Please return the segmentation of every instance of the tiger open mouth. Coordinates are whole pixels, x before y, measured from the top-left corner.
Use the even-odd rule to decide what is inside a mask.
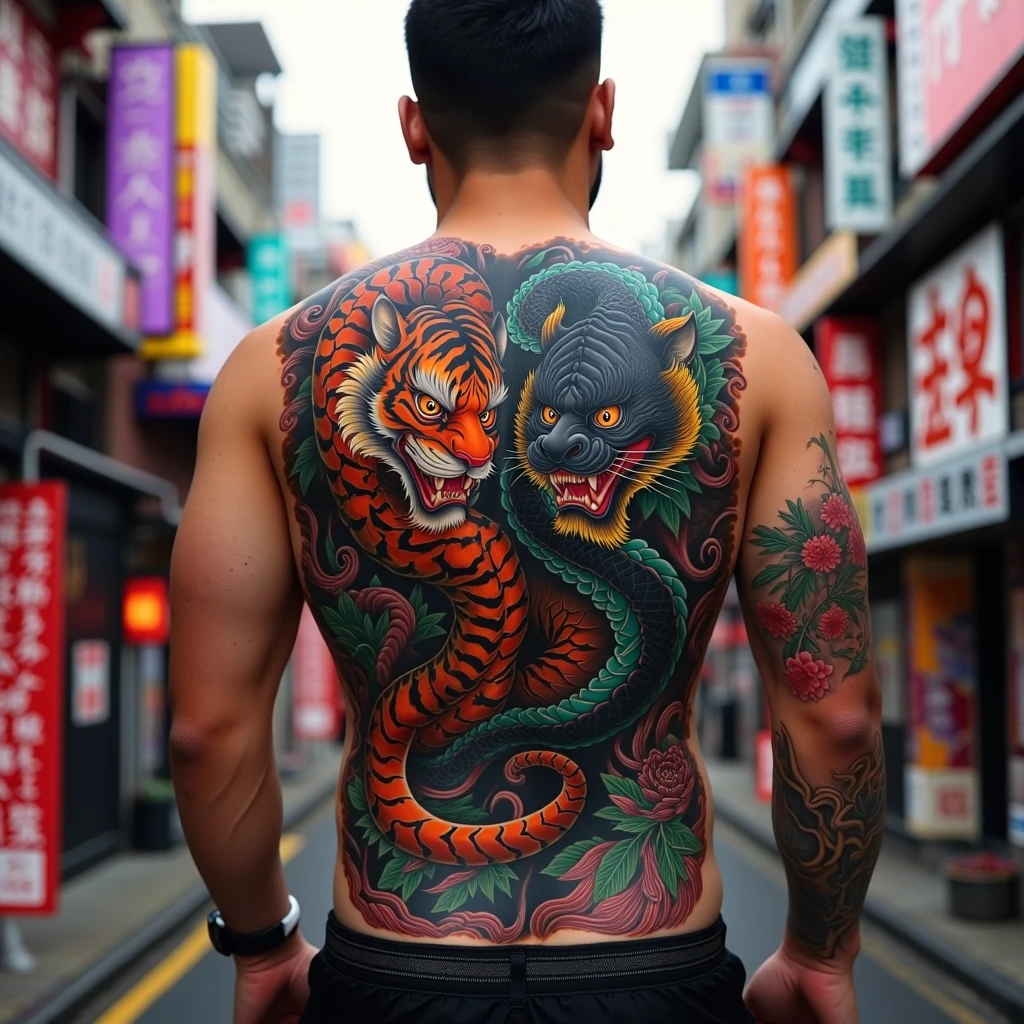
[[[614,459],[607,469],[596,474],[583,476],[559,469],[548,475],[555,492],[556,507],[560,510],[567,509],[580,510],[595,518],[603,517],[611,506],[620,481],[632,479],[631,469],[642,461],[653,440],[650,436],[632,443],[630,448]]]
[[[444,477],[425,473],[417,464],[408,449],[408,444],[402,444],[399,448],[399,452],[416,486],[419,498],[425,510],[431,512],[450,505],[466,506],[473,486],[478,482],[464,473],[457,476]]]

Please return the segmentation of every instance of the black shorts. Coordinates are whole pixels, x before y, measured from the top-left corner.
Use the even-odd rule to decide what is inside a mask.
[[[721,920],[707,929],[676,938],[570,946],[455,946],[382,941],[344,929],[332,915],[328,922],[325,949],[313,960],[310,970],[311,997],[302,1024],[662,1024],[753,1024],[741,998],[746,974],[740,960],[725,949],[725,927]]]

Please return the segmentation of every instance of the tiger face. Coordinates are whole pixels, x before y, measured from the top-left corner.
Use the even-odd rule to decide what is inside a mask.
[[[340,389],[337,412],[341,433],[356,455],[381,461],[399,477],[408,503],[408,513],[411,523],[435,534],[462,524],[482,482],[493,473],[497,434],[497,408],[508,394],[501,378],[500,360],[507,341],[504,319],[496,314],[492,324],[468,302],[450,302],[442,309],[421,305],[404,318],[385,295],[376,299],[370,318],[376,347],[359,359]]]

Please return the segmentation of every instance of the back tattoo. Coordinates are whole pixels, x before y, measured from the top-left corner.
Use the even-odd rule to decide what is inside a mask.
[[[437,239],[354,272],[309,301],[281,332],[284,455],[302,536],[302,568],[307,598],[339,665],[351,727],[343,789],[345,862],[351,899],[369,926],[409,936],[470,935],[497,942],[546,937],[561,927],[636,936],[683,924],[701,896],[707,800],[687,739],[690,695],[728,582],[736,514],[736,437],[744,341],[722,300],[683,275],[627,254],[560,240],[511,257],[454,239]]]

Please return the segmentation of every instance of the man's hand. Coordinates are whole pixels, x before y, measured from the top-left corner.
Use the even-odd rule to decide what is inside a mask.
[[[823,964],[809,965],[805,959],[798,959],[780,948],[755,972],[744,994],[746,1004],[758,1024],[857,1024],[858,1018],[852,975],[852,964],[842,967]]]
[[[298,1024],[310,996],[308,977],[309,964],[318,950],[303,939],[298,929],[282,946],[261,956],[235,958],[236,972],[234,1024]]]

